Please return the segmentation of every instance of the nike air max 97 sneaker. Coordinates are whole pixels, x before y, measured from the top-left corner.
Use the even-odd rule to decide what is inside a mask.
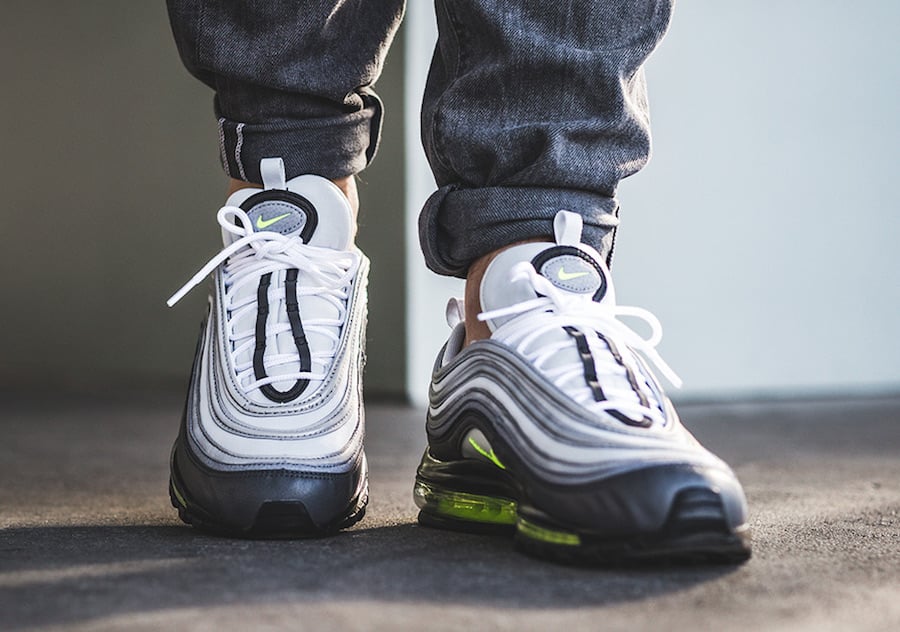
[[[700,445],[681,424],[673,407],[650,368],[651,364],[677,387],[681,381],[654,350],[662,334],[657,318],[645,310],[617,305],[608,269],[595,249],[580,243],[582,220],[578,215],[561,210],[554,221],[556,243],[526,243],[502,251],[487,267],[480,289],[481,319],[487,322],[492,337],[464,346],[463,306],[457,301],[448,305],[448,320],[455,329],[438,357],[433,373],[427,422],[428,446],[417,473],[414,495],[422,525],[473,531],[514,533],[518,545],[527,552],[559,561],[604,564],[657,558],[736,562],[750,556],[746,501],[741,486],[728,466]],[[649,340],[641,337],[618,318],[623,316],[643,320],[653,332]]]
[[[225,248],[168,301],[171,306],[212,272],[213,278],[208,314],[201,331],[180,431],[172,452],[170,486],[172,502],[185,522],[210,530],[251,537],[284,537],[326,534],[353,524],[362,518],[368,497],[366,461],[363,450],[364,422],[361,387],[365,329],[368,260],[353,244],[355,224],[347,198],[331,181],[305,174],[286,182],[282,159],[263,159],[261,166],[265,189],[244,189],[233,194],[218,214]]]

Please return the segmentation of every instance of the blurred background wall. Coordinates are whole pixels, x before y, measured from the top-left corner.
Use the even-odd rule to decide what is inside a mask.
[[[0,377],[8,384],[62,385],[77,389],[149,384],[186,384],[206,297],[206,286],[199,286],[171,311],[164,300],[222,247],[215,215],[224,200],[226,179],[219,165],[217,128],[212,111],[212,92],[184,71],[172,40],[164,0],[125,2],[118,0],[4,0],[0,32],[0,114],[4,127],[0,150],[0,211],[3,228],[0,238],[0,268],[3,280],[0,311]],[[387,132],[376,164],[362,176],[360,245],[372,259],[368,377],[370,392],[401,396],[405,385],[404,258],[402,249],[404,188],[402,38],[378,87],[387,104]]]
[[[648,307],[660,317],[666,330],[662,353],[686,380],[686,395],[703,397],[863,392],[900,389],[900,263],[898,203],[892,187],[900,156],[900,43],[894,31],[900,12],[896,2],[681,0],[669,36],[647,66],[654,123],[654,156],[649,167],[621,186],[622,220],[614,271],[621,302]],[[0,112],[4,125],[0,156],[0,271],[0,377],[6,384],[98,389],[185,382],[206,297],[201,287],[171,311],[163,301],[220,248],[215,215],[224,193],[210,91],[183,71],[169,32],[164,2],[7,0],[0,26]],[[367,388],[370,394],[422,398],[433,356],[444,339],[443,305],[460,285],[425,272],[415,239],[415,215],[433,186],[418,144],[418,103],[434,37],[430,3],[414,1],[378,87],[388,106],[384,143],[377,163],[363,174],[360,244],[373,260]]]

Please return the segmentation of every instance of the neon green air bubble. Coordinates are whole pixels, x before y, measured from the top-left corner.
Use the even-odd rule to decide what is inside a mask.
[[[516,503],[510,499],[437,489],[420,481],[415,484],[414,497],[417,506],[425,511],[445,517],[468,521],[484,523],[511,525],[516,522]]]
[[[517,529],[522,535],[533,539],[552,544],[568,546],[579,546],[581,543],[580,537],[576,534],[568,532],[552,530],[539,526],[520,517],[517,523]]]

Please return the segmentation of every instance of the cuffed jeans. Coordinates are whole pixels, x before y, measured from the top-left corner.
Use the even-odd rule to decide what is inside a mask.
[[[650,151],[649,122],[642,64],[666,31],[674,0],[436,0],[439,35],[424,95],[421,121],[424,148],[439,188],[426,202],[419,221],[421,244],[429,267],[440,274],[464,276],[472,261],[510,243],[552,235],[552,219],[561,208],[577,212],[585,219],[584,240],[609,258],[619,214],[615,194],[619,181],[644,166]],[[222,164],[230,177],[260,183],[259,162],[263,157],[282,156],[289,178],[307,172],[335,179],[360,172],[374,157],[380,134],[383,105],[372,89],[404,10],[404,0],[306,0],[299,2],[256,0],[168,0],[172,29],[187,70],[215,89]]]

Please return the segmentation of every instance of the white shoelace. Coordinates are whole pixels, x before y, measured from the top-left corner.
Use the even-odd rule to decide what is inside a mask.
[[[299,236],[287,236],[271,231],[255,232],[245,210],[235,206],[224,206],[218,211],[217,220],[224,230],[239,237],[207,262],[194,276],[166,302],[171,307],[224,262],[223,274],[225,289],[224,307],[227,315],[227,328],[233,363],[239,381],[247,391],[277,382],[304,380],[316,381],[323,380],[340,344],[340,338],[330,328],[342,328],[347,318],[347,301],[360,264],[360,257],[355,251],[340,251],[305,244]],[[311,349],[312,366],[318,364],[326,368],[321,372],[308,371],[276,374],[256,380],[252,362],[252,351],[255,346],[255,331],[257,296],[255,291],[237,299],[241,289],[249,284],[258,285],[261,275],[291,268],[300,270],[297,287],[298,300],[305,296],[316,296],[333,305],[339,315],[335,318],[303,318],[304,331],[318,333],[332,341],[331,349]],[[273,283],[269,296],[270,315],[266,324],[266,339],[291,331],[290,323],[276,323],[274,316],[284,309],[284,291]],[[266,369],[299,363],[299,352],[266,355]],[[249,328],[237,331],[234,325],[243,320],[252,324]],[[249,312],[254,318],[243,319]],[[242,354],[249,359],[238,361]]]
[[[512,268],[510,282],[528,281],[540,297],[507,307],[481,313],[478,317],[481,321],[511,316],[516,317],[497,328],[493,337],[517,350],[560,389],[570,394],[576,402],[592,410],[617,411],[637,421],[647,416],[655,425],[666,422],[659,408],[653,405],[654,395],[649,400],[650,406],[643,405],[628,379],[628,369],[640,380],[642,374],[631,355],[625,351],[626,347],[639,352],[648,360],[676,387],[681,387],[681,380],[654,349],[663,336],[659,319],[643,308],[600,304],[592,300],[590,296],[562,291],[537,272],[531,263],[522,262]],[[585,335],[593,357],[598,381],[602,386],[606,399],[599,402],[594,400],[592,389],[586,383],[584,365],[580,359],[554,366],[551,360],[564,350],[576,348],[575,339],[567,335],[565,339],[554,336],[543,342],[541,336],[568,327]],[[618,319],[619,315],[642,319],[651,329],[651,336],[645,339]],[[601,334],[620,350],[622,365],[597,333]]]

